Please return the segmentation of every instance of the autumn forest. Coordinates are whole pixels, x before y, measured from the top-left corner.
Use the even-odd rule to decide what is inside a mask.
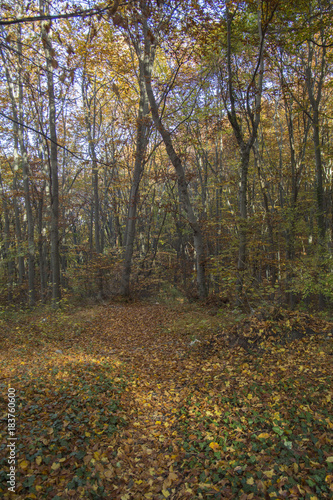
[[[71,292],[80,296],[127,296],[134,292],[153,293],[165,282],[196,298],[213,294],[249,309],[261,300],[323,307],[331,302],[333,290],[331,275],[332,239],[332,183],[331,96],[332,82],[331,23],[332,11],[330,2],[225,2],[216,0],[204,2],[122,2],[78,6],[55,2],[11,2],[2,4],[1,35],[1,301],[23,301],[31,305],[39,301],[59,302],[61,295]]]
[[[5,0],[0,5],[0,498],[29,500],[195,500],[328,500],[333,494],[332,384],[333,324],[333,6],[331,0]]]

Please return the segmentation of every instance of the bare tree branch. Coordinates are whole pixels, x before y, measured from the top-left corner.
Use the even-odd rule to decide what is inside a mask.
[[[26,23],[43,21],[48,20],[67,19],[71,18],[84,17],[91,17],[97,15],[101,15],[105,13],[112,15],[114,15],[117,10],[119,6],[125,5],[125,2],[119,5],[119,1],[115,0],[113,4],[109,4],[103,8],[94,8],[85,10],[81,10],[74,12],[64,14],[50,15],[29,16],[20,18],[8,19],[0,19],[0,26]]]

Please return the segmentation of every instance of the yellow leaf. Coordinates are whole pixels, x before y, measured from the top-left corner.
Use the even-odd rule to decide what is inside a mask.
[[[161,421],[157,421],[156,420],[155,425],[160,425],[163,423]]]
[[[58,462],[54,462],[51,467],[52,470],[56,470],[60,468],[60,463]]]
[[[166,490],[162,490],[162,493],[165,498],[168,498],[170,495],[170,493]]]
[[[85,432],[85,436],[87,437],[90,437],[91,435],[91,433],[87,432]]]
[[[254,484],[254,480],[253,477],[249,477],[251,478],[247,479],[246,483],[249,485],[253,485]]]
[[[329,456],[331,457],[327,457],[326,460],[328,463],[333,463],[333,456]]]
[[[258,438],[263,439],[267,439],[271,436],[267,433],[262,433],[258,435]]]
[[[253,397],[253,395],[252,394],[248,394],[247,397],[247,399],[251,400]]]
[[[215,451],[218,451],[220,448],[219,444],[215,442],[213,442],[209,444],[209,447]]]
[[[97,460],[99,460],[100,456],[100,454],[97,450],[95,453],[94,451],[94,458]]]
[[[269,470],[271,471],[264,471],[264,473],[268,478],[272,478],[274,474],[274,470]]]
[[[19,463],[20,467],[20,468],[25,469],[29,466],[29,462],[25,460],[23,460]]]
[[[299,472],[298,471],[298,464],[297,463],[293,463],[293,468],[295,473]]]
[[[37,456],[36,459],[36,464],[39,465],[42,463],[42,457],[41,456]]]

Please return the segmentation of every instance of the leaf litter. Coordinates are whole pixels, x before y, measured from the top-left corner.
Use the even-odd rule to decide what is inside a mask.
[[[1,346],[2,384],[0,461],[1,471],[0,496],[10,498],[7,488],[6,409],[6,387],[14,387],[17,395],[17,429],[16,498],[29,499],[99,498],[114,499],[250,499],[271,498],[320,499],[331,498],[333,489],[332,404],[332,324],[309,315],[278,310],[268,311],[261,310],[235,324],[222,315],[212,317],[207,309],[133,303],[129,305],[106,305],[73,312],[34,316],[8,322]]]

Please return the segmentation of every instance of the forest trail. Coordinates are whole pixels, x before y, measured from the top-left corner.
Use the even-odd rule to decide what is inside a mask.
[[[162,499],[177,500],[197,498],[256,500],[275,492],[270,498],[329,498],[333,490],[332,457],[332,345],[331,325],[313,319],[313,328],[327,328],[327,336],[313,335],[286,345],[267,343],[260,352],[250,352],[238,346],[232,349],[222,343],[216,351],[205,344],[221,321],[202,308],[178,305],[174,307],[139,303],[121,304],[112,303],[68,312],[35,316],[8,323],[0,354],[4,378],[0,380],[3,395],[6,386],[15,387],[17,396],[18,453],[16,478],[18,499],[110,499],[121,500]],[[0,465],[6,470],[6,450],[3,445],[0,449]],[[10,498],[1,476],[0,493],[3,498]],[[197,324],[205,326],[200,332],[201,343],[191,343],[198,335]]]
[[[188,335],[181,336],[174,333],[170,326],[180,313],[159,305],[148,306],[134,305],[132,306],[116,306],[107,309],[100,323],[103,333],[104,355],[111,355],[125,363],[129,373],[133,372],[133,378],[122,398],[122,405],[130,421],[119,444],[117,461],[123,464],[124,471],[118,485],[114,485],[114,498],[190,498],[193,493],[189,485],[185,487],[184,478],[174,465],[180,459],[181,451],[177,441],[177,432],[174,427],[176,416],[186,402],[187,396],[193,389],[193,382],[198,373],[198,364],[188,359],[191,351],[190,339]],[[181,486],[182,492],[181,497],[176,493]]]

